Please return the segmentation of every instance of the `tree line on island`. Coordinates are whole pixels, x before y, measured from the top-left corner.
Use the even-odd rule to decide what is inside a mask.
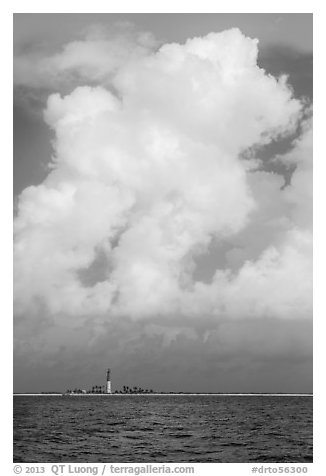
[[[106,387],[105,385],[99,386],[96,385],[91,388],[91,390],[84,390],[75,388],[74,390],[70,389],[66,390],[66,394],[106,394]],[[116,390],[111,393],[120,394],[126,394],[153,393],[157,393],[152,389],[145,389],[141,387],[136,387],[138,386],[131,387],[124,385],[122,389],[123,390]]]

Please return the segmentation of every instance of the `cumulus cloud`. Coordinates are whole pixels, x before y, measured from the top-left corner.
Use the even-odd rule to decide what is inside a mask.
[[[220,316],[238,318],[265,317],[292,318],[304,318],[311,317],[312,286],[311,255],[312,238],[310,233],[297,230],[293,230],[285,237],[285,241],[278,248],[271,246],[266,249],[257,261],[245,261],[244,265],[233,275],[229,270],[219,270],[215,273],[212,284],[196,283],[195,292],[188,296],[187,311],[191,315],[194,311],[197,315],[204,310],[209,314]]]
[[[150,32],[138,33],[127,23],[113,25],[113,32],[109,32],[101,26],[93,26],[89,28],[85,37],[79,40],[72,41],[63,46],[60,52],[49,55],[45,53],[43,49],[37,48],[17,52],[14,58],[14,84],[18,86],[53,88],[80,82],[100,82],[108,85],[111,78],[124,63],[131,61],[136,61],[156,48],[158,43]]]
[[[308,121],[290,153],[277,159],[296,166],[290,185],[284,188],[281,176],[257,170],[257,160],[243,159],[244,150],[293,133],[302,117],[304,105],[293,96],[285,77],[274,78],[257,66],[257,40],[246,38],[237,28],[227,31],[189,40],[184,45],[168,44],[153,52],[153,41],[142,37],[142,45],[135,49],[92,39],[70,44],[58,55],[43,60],[38,67],[53,70],[60,76],[72,72],[98,85],[78,87],[65,97],[55,93],[49,97],[44,118],[55,134],[54,154],[49,175],[41,185],[25,189],[19,198],[18,213],[15,223],[15,304],[17,313],[37,312],[41,305],[53,316],[82,317],[96,315],[109,319],[125,316],[137,319],[162,317],[170,322],[179,315],[190,319],[255,317],[303,318],[311,316],[311,130]],[[224,240],[234,243],[228,251],[224,268],[216,267],[212,277],[206,282],[195,280],[197,258]],[[96,280],[99,255],[102,265]],[[92,272],[92,282],[82,279]]]

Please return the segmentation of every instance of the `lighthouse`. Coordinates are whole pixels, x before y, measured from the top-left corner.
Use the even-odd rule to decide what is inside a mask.
[[[107,394],[111,394],[112,393],[111,388],[110,370],[110,369],[109,367],[107,370],[106,387],[106,392]]]

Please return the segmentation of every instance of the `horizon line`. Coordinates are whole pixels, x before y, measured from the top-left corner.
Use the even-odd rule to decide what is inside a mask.
[[[309,393],[305,392],[301,393],[295,392],[296,393],[282,392],[271,393],[263,392],[247,392],[249,393],[241,392],[230,392],[226,393],[220,392],[164,392],[142,393],[77,393],[73,393],[51,392],[47,393],[45,392],[41,393],[25,392],[14,392],[12,396],[159,396],[178,395],[182,396],[187,395],[191,396],[196,395],[209,395],[232,396],[313,396],[313,392]]]

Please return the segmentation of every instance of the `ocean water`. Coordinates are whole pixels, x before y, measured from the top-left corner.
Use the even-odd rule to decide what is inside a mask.
[[[113,395],[109,396],[75,396],[71,397],[51,396],[14,396],[14,462],[86,462],[133,462],[137,463],[160,462],[312,462],[312,397],[296,396],[278,396],[166,395],[162,396],[154,395]]]

